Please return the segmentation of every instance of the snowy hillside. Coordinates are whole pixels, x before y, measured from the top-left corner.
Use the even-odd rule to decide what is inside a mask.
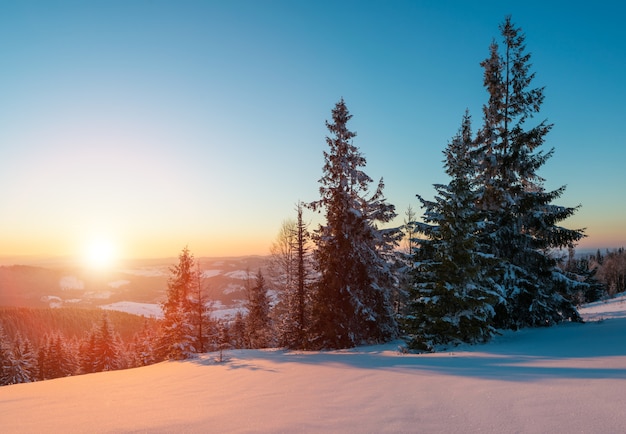
[[[507,332],[488,345],[458,348],[452,352],[418,355],[401,354],[397,344],[328,352],[287,352],[280,350],[240,350],[228,352],[225,363],[216,363],[214,354],[207,354],[196,360],[164,363],[142,368],[0,387],[0,408],[2,432],[304,432],[435,432],[455,433],[566,432],[623,432],[626,422],[624,395],[626,383],[626,303],[623,298],[587,306],[582,314],[593,322],[585,324],[566,324],[552,328]]]

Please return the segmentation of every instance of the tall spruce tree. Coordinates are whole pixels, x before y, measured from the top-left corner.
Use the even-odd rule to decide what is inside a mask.
[[[543,88],[530,87],[536,74],[530,72],[530,54],[525,52],[524,35],[507,17],[501,26],[502,48],[494,41],[490,47],[490,56],[480,64],[484,69],[484,85],[489,94],[489,101],[483,108],[484,124],[477,137],[474,156],[477,167],[478,201],[486,222],[483,241],[488,247],[487,252],[499,259],[501,271],[498,281],[504,302],[496,307],[496,326],[514,328],[528,326],[549,325],[566,319],[580,320],[576,309],[560,291],[568,291],[575,283],[559,272],[555,258],[550,255],[550,249],[572,246],[584,236],[582,230],[571,230],[556,225],[576,212],[576,208],[557,206],[551,203],[563,194],[565,187],[546,192],[538,170],[554,152],[539,150],[552,126],[545,121],[529,127],[528,123],[539,111],[544,99]]]
[[[352,118],[342,98],[332,111],[332,123],[325,122],[331,136],[326,138],[330,151],[324,153],[325,162],[320,190],[321,199],[308,205],[314,210],[325,210],[326,223],[319,226],[314,236],[317,248],[315,253],[319,276],[313,302],[313,333],[311,345],[315,348],[344,348],[366,343],[383,342],[397,335],[397,326],[390,299],[391,289],[395,282],[389,260],[393,249],[397,246],[401,233],[399,229],[379,229],[377,224],[390,222],[396,215],[394,206],[386,202],[383,193],[384,184],[382,178],[371,197],[367,197],[372,180],[362,169],[366,163],[366,159],[352,142],[356,134],[348,129],[347,122]]]
[[[430,350],[441,344],[475,343],[488,340],[494,331],[493,324],[494,306],[499,298],[495,283],[489,273],[492,268],[493,259],[483,254],[479,236],[482,225],[481,214],[476,206],[477,194],[473,181],[474,168],[469,154],[473,143],[470,116],[466,112],[459,132],[448,145],[445,151],[445,171],[451,178],[449,185],[434,185],[437,193],[434,201],[427,201],[418,195],[424,209],[423,222],[413,222],[415,230],[424,236],[416,239],[413,260],[415,267],[411,270],[412,282],[408,314],[405,319],[405,327],[411,338],[410,346],[415,349]]]

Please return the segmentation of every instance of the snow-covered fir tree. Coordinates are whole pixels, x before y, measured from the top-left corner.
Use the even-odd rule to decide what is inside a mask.
[[[31,382],[36,380],[37,370],[37,363],[33,347],[27,338],[22,338],[21,334],[18,332],[15,338],[14,343],[11,349],[12,353],[8,360],[9,362],[6,367],[5,376],[6,384],[14,384]]]
[[[241,311],[237,311],[234,319],[230,325],[225,323],[222,324],[223,327],[228,327],[228,335],[230,342],[231,347],[236,348],[248,348],[249,344],[246,335],[246,319],[244,315]]]
[[[42,344],[39,349],[37,357],[38,371],[38,379],[42,380],[69,376],[73,375],[79,371],[80,364],[77,356],[78,350],[74,348],[70,348],[70,345],[66,339],[59,331],[51,335],[46,335]]]
[[[10,367],[14,364],[14,360],[13,353],[11,349],[9,340],[7,336],[1,323],[0,324],[0,386],[3,385],[9,384],[9,371]]]
[[[96,346],[96,342],[98,333],[98,329],[95,325],[93,328],[86,336],[82,341],[79,346],[79,360],[80,372],[84,374],[89,373],[95,372]]]
[[[494,41],[490,47],[490,56],[480,64],[484,69],[484,85],[489,94],[488,103],[483,107],[484,125],[478,133],[474,155],[477,166],[478,202],[487,223],[483,232],[483,242],[489,246],[486,252],[498,258],[500,271],[498,282],[501,287],[503,302],[496,306],[496,326],[514,328],[526,326],[550,325],[564,320],[580,320],[577,311],[562,291],[567,292],[577,284],[558,270],[555,258],[550,253],[551,249],[567,247],[584,237],[582,231],[563,228],[557,224],[574,214],[577,208],[553,205],[552,202],[563,194],[565,187],[552,191],[546,191],[538,171],[554,151],[543,152],[540,148],[552,126],[545,120],[529,127],[529,122],[539,111],[544,99],[543,88],[530,87],[535,75],[530,72],[530,54],[525,53],[524,34],[507,17],[501,26],[502,48]]]
[[[195,281],[189,296],[190,308],[190,314],[194,328],[195,333],[194,346],[197,353],[204,353],[208,348],[217,338],[217,331],[215,322],[211,319],[211,311],[209,303],[206,296],[203,284],[203,276],[198,262],[196,262],[196,267],[194,275]]]
[[[268,291],[264,277],[260,269],[258,270],[254,279],[254,283],[247,288],[247,295],[248,297],[246,305],[248,312],[246,319],[246,331],[248,343],[250,348],[265,348],[271,345],[270,301],[269,302]]]
[[[473,181],[474,167],[469,155],[472,145],[471,120],[466,112],[459,132],[448,145],[445,151],[445,171],[452,178],[448,185],[434,185],[437,192],[434,201],[428,201],[418,195],[424,209],[423,222],[413,222],[414,229],[423,236],[414,238],[414,265],[410,272],[411,277],[410,298],[404,323],[406,332],[411,336],[410,346],[415,349],[430,350],[441,344],[475,343],[487,341],[494,332],[493,324],[494,306],[498,300],[498,292],[491,274],[493,259],[482,253],[479,236],[483,223],[480,213],[476,206],[477,194]]]
[[[132,347],[132,352],[134,360],[134,366],[146,366],[161,361],[157,357],[158,336],[154,328],[149,325],[146,321],[142,330],[134,336]]]
[[[99,372],[116,370],[122,368],[119,340],[116,336],[106,313],[102,317],[101,323],[94,335],[92,363],[93,363],[93,372]]]
[[[162,305],[164,314],[159,352],[159,356],[171,359],[178,360],[192,357],[196,351],[194,344],[196,337],[193,318],[194,306],[191,298],[194,287],[197,283],[195,261],[192,254],[186,246],[179,256],[179,263],[170,268],[170,276],[168,280],[167,299]]]
[[[393,249],[397,246],[401,233],[400,229],[381,229],[377,226],[391,221],[396,215],[394,206],[387,203],[384,197],[382,179],[369,197],[372,180],[362,169],[367,161],[352,141],[356,134],[348,129],[347,124],[352,117],[342,98],[332,111],[332,123],[326,122],[330,135],[326,140],[330,150],[324,152],[323,176],[320,180],[320,199],[308,205],[314,210],[325,210],[325,224],[320,225],[314,235],[316,246],[315,254],[319,277],[314,294],[311,344],[312,348],[346,348],[361,344],[386,341],[397,335],[397,326],[390,298],[392,287],[396,284],[390,261]]]

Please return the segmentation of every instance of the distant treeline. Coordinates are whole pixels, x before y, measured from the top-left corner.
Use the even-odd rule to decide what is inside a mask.
[[[615,250],[606,250],[604,254],[599,250],[593,255],[589,255],[582,260],[586,263],[587,269],[595,273],[597,280],[603,285],[607,295],[612,296],[626,291],[626,250],[622,247]]]

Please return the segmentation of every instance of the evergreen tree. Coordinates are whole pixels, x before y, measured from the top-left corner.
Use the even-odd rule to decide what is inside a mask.
[[[297,208],[297,218],[295,244],[297,266],[295,291],[291,306],[293,328],[292,329],[294,339],[291,348],[307,348],[307,332],[310,320],[310,316],[308,306],[310,292],[309,288],[311,284],[310,271],[310,265],[308,243],[310,236],[308,229],[302,218],[303,208],[303,204],[299,202]]]
[[[78,363],[74,356],[74,351],[68,347],[67,341],[61,333],[58,332],[46,338],[45,348],[44,351],[39,353],[38,364],[43,370],[43,377],[41,371],[39,376],[45,379],[49,379],[70,376],[76,373],[78,367]]]
[[[403,319],[403,315],[406,311],[410,293],[414,282],[412,275],[415,267],[414,256],[414,252],[417,245],[417,235],[418,237],[416,214],[410,204],[405,212],[405,216],[402,228],[402,243],[401,248],[397,250],[397,267],[398,285],[393,289],[391,297],[394,313],[397,318]]]
[[[308,205],[314,210],[325,209],[326,222],[318,228],[314,236],[317,247],[316,258],[319,276],[313,302],[312,346],[318,348],[345,348],[361,344],[385,341],[397,336],[397,327],[391,301],[391,290],[396,283],[389,261],[401,235],[399,229],[379,229],[377,225],[389,222],[396,216],[394,206],[386,202],[383,193],[384,184],[382,178],[371,197],[367,197],[372,179],[360,169],[366,165],[366,159],[352,142],[356,134],[347,128],[347,122],[352,118],[342,98],[332,111],[333,123],[325,122],[331,136],[326,138],[330,151],[324,153],[325,162],[320,190],[321,199]]]
[[[207,351],[209,340],[215,332],[215,326],[210,316],[210,311],[203,286],[203,277],[200,268],[199,263],[196,263],[196,268],[193,276],[195,281],[191,289],[191,293],[189,299],[191,309],[190,314],[195,331],[194,347],[198,353],[203,353]]]
[[[557,206],[551,203],[563,194],[565,186],[553,191],[546,191],[537,172],[554,151],[545,152],[539,150],[552,126],[545,121],[527,128],[527,123],[540,110],[544,97],[542,88],[531,88],[535,74],[530,72],[530,54],[525,53],[524,35],[507,17],[500,28],[503,39],[503,54],[495,40],[490,47],[490,56],[480,64],[484,69],[484,85],[489,94],[489,101],[483,108],[484,124],[477,137],[474,155],[477,168],[478,202],[487,223],[483,231],[483,242],[489,247],[485,251],[498,259],[500,271],[499,282],[503,302],[496,306],[496,326],[514,328],[526,326],[549,325],[564,320],[580,320],[578,313],[566,296],[576,284],[558,271],[556,259],[550,255],[550,249],[571,246],[583,237],[582,230],[570,230],[556,225],[576,212],[576,208]]]
[[[47,335],[45,335],[38,349],[37,354],[37,380],[44,380],[50,377],[47,376],[48,371],[48,365],[49,363],[47,357],[48,349],[47,345],[49,338]]]
[[[1,323],[0,324],[0,386],[10,384],[10,370],[14,363],[14,359],[13,354],[11,350],[9,341],[7,336]]]
[[[249,348],[249,344],[246,335],[246,319],[241,311],[237,311],[234,319],[232,323],[228,329],[228,335],[230,338],[231,347],[235,348]],[[224,324],[225,328],[228,325]]]
[[[192,357],[196,350],[194,344],[196,337],[193,321],[193,303],[191,299],[193,288],[197,281],[194,257],[186,246],[179,256],[179,263],[170,268],[170,277],[168,281],[167,299],[162,306],[164,314],[160,350],[162,357],[178,360]]]
[[[156,356],[157,337],[153,328],[146,322],[142,330],[134,337],[133,344],[133,349],[135,364],[135,366],[146,366],[155,363],[160,360]]]
[[[294,322],[293,314],[296,283],[296,267],[297,267],[295,246],[296,228],[295,220],[290,219],[283,221],[275,242],[270,247],[270,256],[268,264],[268,272],[272,287],[277,291],[277,302],[271,312],[274,323],[277,340],[279,346],[291,347],[295,340],[294,333]]]
[[[6,384],[12,384],[25,383],[35,381],[36,377],[36,359],[30,341],[26,338],[22,338],[21,334],[17,333],[12,350],[12,355],[8,358],[9,363],[5,372],[5,378]]]
[[[230,331],[228,325],[225,323],[219,322],[216,324],[217,332],[217,337],[216,342],[217,344],[216,349],[218,352],[217,362],[221,364],[224,360],[224,352],[232,347],[232,339],[230,335]]]
[[[120,357],[120,348],[113,329],[106,313],[104,312],[100,326],[96,331],[93,350],[93,372],[99,372],[116,370],[121,368]]]
[[[258,270],[255,279],[255,284],[248,289],[248,297],[247,304],[248,314],[246,320],[246,327],[249,344],[251,348],[266,348],[271,344],[270,323],[270,307],[266,284],[261,270]]]
[[[80,368],[80,372],[84,374],[96,372],[95,370],[96,360],[96,344],[98,331],[94,324],[93,329],[88,333],[79,346],[80,355],[79,360]]]
[[[493,335],[493,306],[499,298],[495,283],[488,273],[492,266],[492,259],[483,254],[479,239],[479,235],[482,224],[481,214],[476,206],[477,193],[473,183],[474,168],[469,155],[472,145],[470,115],[466,113],[460,130],[444,151],[446,172],[451,178],[449,185],[435,185],[437,195],[434,201],[427,201],[418,195],[424,209],[423,223],[419,222],[414,223],[416,231],[422,233],[425,237],[414,241],[418,246],[414,251],[414,267],[411,271],[413,285],[410,294],[409,313],[405,322],[407,330],[412,337],[410,347],[431,350],[438,344],[450,344],[484,342]]]
[[[276,241],[271,248],[270,271],[272,275],[272,283],[279,291],[279,300],[273,311],[276,321],[277,336],[279,345],[291,348],[307,348],[307,331],[310,318],[308,304],[310,293],[309,289],[311,284],[311,264],[308,243],[310,235],[302,217],[303,207],[302,202],[296,206],[297,220],[289,220],[283,223]]]

